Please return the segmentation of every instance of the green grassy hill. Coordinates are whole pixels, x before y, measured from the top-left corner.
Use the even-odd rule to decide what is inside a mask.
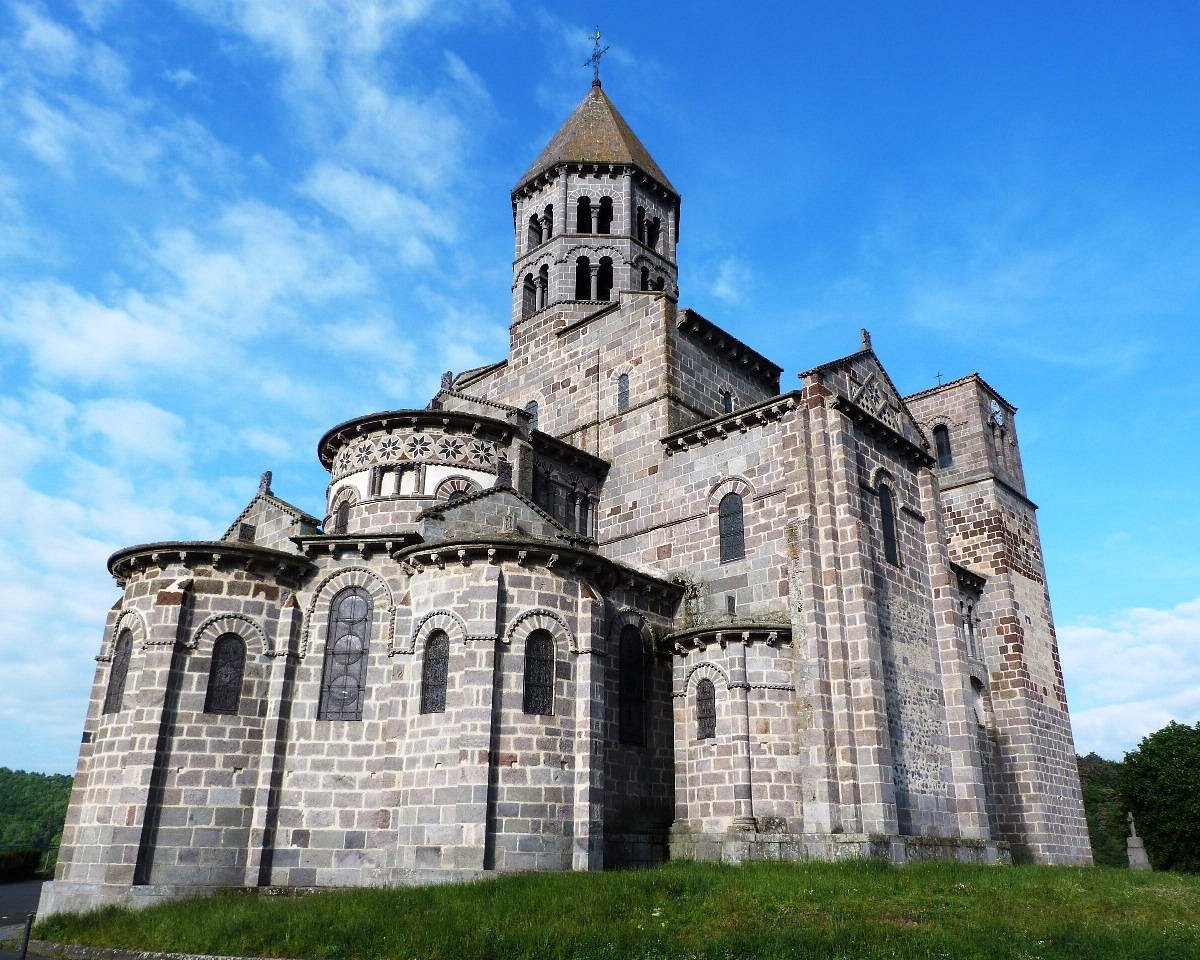
[[[1200,877],[1097,868],[995,867],[930,864],[898,868],[874,862],[749,865],[742,868],[678,862],[653,870],[588,874],[524,874],[444,887],[354,890],[272,898],[228,894],[132,912],[110,908],[85,916],[56,916],[37,925],[36,936],[75,943],[149,950],[321,960],[404,958],[559,958],[641,958],[645,960],[756,958],[1079,958],[1089,960],[1196,960],[1200,955]]]
[[[42,867],[52,869],[60,840],[73,778],[68,776],[31,773],[0,767],[0,854],[22,848],[32,848],[44,854],[41,859]]]

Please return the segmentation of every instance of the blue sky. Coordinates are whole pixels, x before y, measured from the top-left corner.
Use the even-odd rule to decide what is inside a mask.
[[[310,3],[291,0],[0,0],[0,487],[7,510],[0,531],[0,765],[71,771],[106,609],[119,597],[103,565],[113,548],[140,541],[218,536],[272,468],[276,493],[319,515],[325,482],[314,448],[325,427],[366,411],[425,403],[443,369],[461,370],[505,355],[512,243],[508,189],[588,88],[587,35],[597,16],[612,48],[603,65],[605,88],[682,193],[680,299],[785,365],[785,390],[801,369],[855,350],[862,325],[904,391],[978,370],[1016,405],[1031,496],[1037,501],[1078,747],[1115,757],[1168,720],[1200,721],[1200,514],[1194,502],[1200,266],[1200,15],[1193,4],[752,3],[732,17],[727,3],[520,3],[495,0]]]

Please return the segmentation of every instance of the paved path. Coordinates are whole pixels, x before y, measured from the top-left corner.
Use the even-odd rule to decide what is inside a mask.
[[[23,923],[26,915],[36,910],[43,880],[34,880],[0,884],[0,926]]]

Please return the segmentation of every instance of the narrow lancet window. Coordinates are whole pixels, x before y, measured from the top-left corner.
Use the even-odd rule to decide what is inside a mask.
[[[522,289],[522,318],[526,318],[532,315],[536,311],[537,295],[537,288],[532,274],[527,274],[524,279]]]
[[[575,300],[592,300],[590,260],[587,256],[576,258],[575,295]]]
[[[697,683],[696,694],[697,739],[711,739],[716,737],[716,693],[714,684],[710,679],[704,678]]]
[[[894,498],[889,486],[885,483],[880,483],[878,489],[882,539],[885,558],[891,564],[898,565],[899,561]]]
[[[643,649],[640,631],[634,625],[626,625],[621,632],[619,642],[619,672],[618,685],[619,707],[619,740],[621,744],[640,746],[644,744],[645,683]]]
[[[553,638],[546,630],[534,630],[525,640],[525,651],[523,699],[524,714],[551,715],[553,711],[553,689],[555,668]]]
[[[429,636],[426,642],[422,674],[420,713],[425,714],[445,712],[448,675],[449,645],[449,637],[445,631],[435,630]]]
[[[333,520],[332,528],[332,534],[342,535],[348,533],[349,518],[351,505],[350,500],[346,499],[341,502],[336,508]]]
[[[656,250],[658,249],[660,233],[661,233],[661,222],[659,218],[655,217],[647,224],[647,230],[646,241],[647,245]]]
[[[553,205],[547,205],[544,209],[542,224],[543,232],[543,240],[550,240],[554,235],[554,222]]]
[[[629,379],[628,374],[623,373],[618,377],[617,386],[617,413],[623,413],[628,411],[630,403],[629,398]]]
[[[588,197],[580,197],[577,203],[577,232],[580,234],[590,234],[592,231],[592,217],[591,202]]]
[[[123,705],[123,698],[132,651],[132,633],[127,630],[121,633],[116,642],[110,668],[105,698],[102,710],[104,714],[120,713]]]
[[[246,660],[246,648],[244,640],[236,634],[227,633],[218,637],[214,644],[209,674],[204,712],[212,714],[238,714]]]
[[[639,241],[644,243],[646,239],[646,219],[645,208],[642,206],[638,206],[636,212],[636,236]]]
[[[599,234],[610,234],[613,218],[613,200],[609,197],[602,197],[599,203],[597,214],[596,232]]]
[[[542,241],[542,231],[538,216],[534,214],[529,217],[527,232],[527,248],[531,249],[539,245]]]
[[[721,392],[722,408],[723,413],[728,414],[733,412],[734,408],[734,402],[732,393],[727,390]]]
[[[536,400],[527,403],[525,410],[529,417],[529,425],[531,430],[539,429],[539,406]]]
[[[649,291],[651,287],[649,268],[642,267],[640,273],[640,289],[643,291]]]
[[[359,587],[350,587],[337,594],[331,604],[317,717],[321,720],[362,720],[366,668],[371,624],[372,602],[366,591]]]
[[[612,260],[608,257],[602,257],[599,262],[596,285],[596,300],[607,301],[611,298],[614,274]]]
[[[944,469],[953,466],[953,456],[948,427],[943,424],[935,427],[933,432],[939,469]]]
[[[745,555],[743,506],[742,497],[736,493],[730,492],[723,496],[719,504],[720,561],[724,562],[742,559]]]

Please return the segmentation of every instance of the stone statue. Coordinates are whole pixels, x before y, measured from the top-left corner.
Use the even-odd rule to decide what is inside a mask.
[[[272,494],[271,486],[272,478],[272,471],[268,470],[261,474],[258,491],[261,494]]]
[[[453,372],[447,369],[441,376],[440,390],[445,391],[450,391],[453,387]]]

